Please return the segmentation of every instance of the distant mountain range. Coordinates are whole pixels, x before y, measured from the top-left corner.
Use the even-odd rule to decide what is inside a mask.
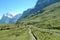
[[[48,6],[57,2],[60,2],[60,0],[38,0],[34,8],[30,8],[23,12],[23,14],[17,14],[17,15],[13,17],[13,15],[9,14],[3,15],[2,19],[0,20],[0,24],[9,23],[15,23],[20,20],[21,20],[27,16],[27,15],[32,14],[33,14],[33,15],[37,13],[45,11],[42,9]]]
[[[6,24],[10,23],[8,24],[12,23],[11,24],[16,22],[19,18],[21,15],[22,14],[18,14],[14,16],[12,14],[8,14],[8,13],[4,15],[3,15],[0,21],[0,24]]]

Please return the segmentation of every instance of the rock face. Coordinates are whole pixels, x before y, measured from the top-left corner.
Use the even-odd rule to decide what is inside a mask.
[[[21,16],[23,14],[18,14],[12,18],[11,21],[12,23],[16,23]]]
[[[38,0],[34,8],[28,9],[25,11],[24,11],[22,15],[19,19],[20,20],[28,15],[32,13],[34,14],[42,11],[42,9],[54,3],[59,2],[60,2],[60,0]]]
[[[38,0],[33,10],[35,12],[33,13],[41,11],[42,9],[54,3],[59,2],[60,2],[60,0]]]
[[[3,16],[1,20],[0,19],[0,24],[9,24],[7,23],[11,24],[9,23],[14,23],[18,20],[21,15],[21,14],[16,15],[14,16],[11,14],[7,14],[3,15]]]
[[[0,19],[0,24],[6,23],[10,23],[10,19],[11,20],[13,16],[10,14],[6,14],[4,15],[3,16],[1,20]]]

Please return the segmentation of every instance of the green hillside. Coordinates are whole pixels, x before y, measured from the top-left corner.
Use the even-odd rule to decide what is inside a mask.
[[[26,25],[32,25],[36,27],[43,28],[48,28],[55,29],[59,29],[60,25],[60,2],[58,3],[56,3],[49,6],[43,9],[43,12],[41,13],[35,14],[37,15],[31,14],[24,19],[22,19],[24,20],[20,22],[21,24]]]
[[[43,12],[36,14],[31,14],[26,17],[21,21],[20,21],[15,24],[4,24],[0,25],[0,40],[60,40],[60,2],[53,4],[43,9]]]

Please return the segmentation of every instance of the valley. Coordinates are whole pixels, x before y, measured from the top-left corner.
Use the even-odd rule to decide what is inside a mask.
[[[9,23],[5,24],[0,24],[0,40],[60,40],[60,2],[55,2],[57,3],[54,3],[48,6],[43,8],[41,12],[40,11],[38,8],[37,10],[35,5],[35,10],[34,8],[32,13],[31,10],[33,9],[29,9],[28,12],[26,11],[22,14],[27,14],[22,16],[21,17],[20,20],[19,18],[17,22],[17,19],[16,19],[16,23],[12,24],[7,24]],[[18,16],[17,18],[19,17],[21,16]],[[40,12],[35,12],[38,11]],[[52,2],[54,2],[53,0]],[[57,1],[58,0],[56,0],[56,1]],[[49,2],[49,1],[48,0],[48,2]],[[45,3],[45,2],[44,1],[44,3]],[[37,2],[37,4],[38,4],[38,3]],[[42,5],[42,4],[41,3],[41,5]],[[38,7],[38,6],[37,5],[37,7]],[[28,15],[28,13],[29,13],[29,14]],[[15,19],[14,18],[14,20],[15,20]]]

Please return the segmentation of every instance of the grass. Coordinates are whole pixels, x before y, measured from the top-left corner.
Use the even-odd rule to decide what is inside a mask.
[[[30,38],[32,37],[30,36],[28,28],[30,28],[32,32],[37,38],[37,40],[60,40],[59,36],[60,38],[60,34],[59,34],[55,32],[59,32],[60,30],[59,31],[57,30],[53,30],[55,29],[51,30],[50,31],[50,28],[48,32],[44,31],[47,29],[43,29],[36,27],[35,27],[31,25],[26,25],[28,26],[24,26],[20,27],[22,26],[16,27],[14,29],[10,29],[6,30],[8,29],[2,30],[0,30],[0,40],[32,40]],[[15,26],[15,25],[14,24],[14,26]]]
[[[31,28],[33,33],[37,38],[37,40],[60,40],[60,34],[57,34],[51,31],[50,32],[42,31],[42,29],[38,30],[37,28]]]
[[[17,26],[17,28],[6,30],[1,30],[0,33],[0,40],[25,40],[23,39],[27,40],[30,40],[30,36],[28,32],[28,29],[25,27],[20,27],[18,28]]]

